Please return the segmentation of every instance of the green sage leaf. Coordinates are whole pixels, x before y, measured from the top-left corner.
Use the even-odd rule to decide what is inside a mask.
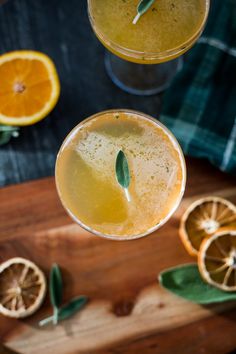
[[[18,127],[14,127],[10,126],[0,125],[0,146],[8,143],[12,137],[17,137],[19,134],[19,129]]]
[[[59,266],[57,264],[53,264],[50,274],[50,282],[49,286],[50,296],[51,303],[53,307],[53,322],[55,326],[58,322],[59,310],[59,306],[61,305],[62,301],[63,285],[62,282],[62,278]]]
[[[88,297],[84,296],[80,296],[71,300],[59,310],[59,320],[63,320],[68,318],[72,316],[83,308],[88,301],[89,300]]]
[[[50,274],[50,285],[49,289],[50,291],[50,298],[52,306],[59,308],[62,302],[62,292],[63,288],[61,272],[59,267],[57,264],[53,264]]]
[[[168,269],[159,274],[159,281],[162,286],[168,290],[176,295],[193,302],[201,304],[208,304],[233,300],[236,300],[236,292],[226,292],[219,289],[204,282],[199,272],[197,264],[188,264]]]
[[[155,0],[141,0],[138,5],[137,8],[137,14],[134,19],[133,22],[133,24],[136,24],[141,16],[146,12],[147,12],[150,7],[151,7]]]
[[[118,183],[124,188],[128,188],[130,183],[130,175],[128,163],[127,159],[123,151],[121,150],[120,150],[117,155],[116,164],[116,175]]]
[[[138,5],[137,10],[141,15],[145,13],[147,10],[148,12],[148,10],[154,2],[156,0],[141,0]]]

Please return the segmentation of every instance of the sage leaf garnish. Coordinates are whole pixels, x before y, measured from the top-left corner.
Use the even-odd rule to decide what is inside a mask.
[[[134,19],[133,22],[133,24],[136,24],[142,15],[147,12],[150,7],[151,7],[155,0],[141,0],[138,5],[137,8],[137,14]]]
[[[130,174],[129,170],[128,161],[123,151],[121,150],[120,150],[117,155],[116,162],[116,176],[117,180],[120,185],[124,190],[127,199],[130,203],[131,200],[128,188],[130,184]]]
[[[197,264],[186,264],[178,267],[168,269],[163,271],[159,276],[159,283],[166,289],[178,296],[195,303],[202,304],[207,304],[236,300],[236,292],[226,292],[219,289],[204,282],[199,272]]]
[[[59,321],[64,320],[70,317],[83,308],[89,299],[87,296],[82,295],[71,299],[68,303],[61,307],[60,306],[62,302],[63,288],[62,278],[59,266],[57,264],[53,264],[50,273],[50,280],[49,285],[50,297],[51,303],[53,307],[53,315],[39,321],[39,326],[43,326],[52,322],[55,326]]]
[[[53,264],[50,274],[50,282],[49,286],[50,296],[51,303],[53,307],[54,318],[53,319],[53,323],[56,324],[58,323],[58,311],[60,306],[62,302],[62,293],[63,289],[62,278],[61,274],[60,269],[57,264]]]
[[[70,300],[70,302],[63,306],[59,311],[59,320],[64,320],[70,317],[83,308],[88,301],[88,297],[84,296],[80,296]]]
[[[0,125],[0,146],[8,143],[12,137],[18,137],[19,135],[19,128],[17,127],[2,125]]]

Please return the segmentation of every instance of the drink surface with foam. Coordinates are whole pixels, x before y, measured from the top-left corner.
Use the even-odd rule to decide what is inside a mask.
[[[118,0],[114,1],[108,0],[89,0],[90,15],[94,24],[95,31],[100,39],[103,38],[103,43],[109,47],[111,43],[126,49],[146,53],[158,53],[173,50],[182,46],[197,34],[202,28],[205,21],[206,12],[208,11],[208,0],[156,0],[151,7],[139,20],[135,25],[132,22],[137,12],[137,6],[140,0]]]
[[[119,111],[121,112],[107,112],[97,116],[76,127],[65,140],[59,153],[56,166],[56,181],[59,194],[64,205],[74,217],[91,229],[106,235],[125,236],[130,237],[144,233],[151,229],[161,222],[173,209],[183,189],[183,163],[179,148],[173,139],[159,126],[151,120],[137,113]],[[127,200],[123,188],[117,183],[115,167],[117,154],[120,150],[124,151],[128,161],[131,178],[129,189],[131,201]]]

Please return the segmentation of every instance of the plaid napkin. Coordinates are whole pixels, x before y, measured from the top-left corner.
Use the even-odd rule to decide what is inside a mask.
[[[185,154],[197,157],[206,158],[222,170],[236,175],[236,4],[235,0],[212,0],[210,14],[206,28],[202,36],[194,47],[189,52],[186,58],[183,69],[175,78],[170,88],[164,96],[164,102],[162,112],[160,119],[174,134],[181,144]]]

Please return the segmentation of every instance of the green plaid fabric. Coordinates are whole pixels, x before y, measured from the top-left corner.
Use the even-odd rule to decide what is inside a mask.
[[[172,131],[179,141],[186,155],[204,158],[206,158],[222,170],[236,175],[236,4],[235,0],[212,0],[210,14],[206,28],[202,36],[194,47],[189,52],[186,58],[183,69],[175,78],[171,86],[164,96],[164,103],[160,120]]]

